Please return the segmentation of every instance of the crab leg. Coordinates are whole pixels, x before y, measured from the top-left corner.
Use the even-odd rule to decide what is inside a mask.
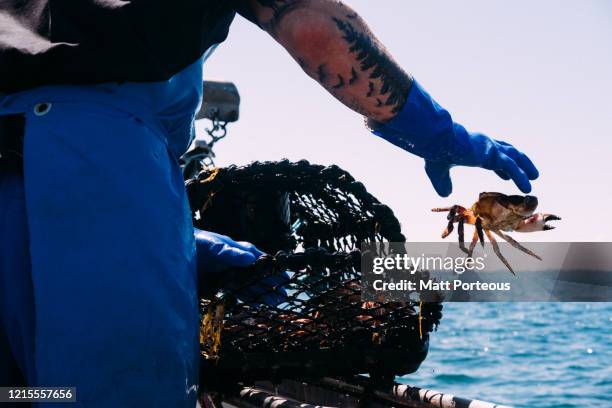
[[[443,231],[442,236],[443,239],[450,235],[454,228],[453,222],[454,224],[457,208],[459,206],[454,206],[450,207],[449,212],[447,216],[448,221],[449,221],[447,226],[445,230]],[[440,209],[433,209],[436,210],[442,210]]]
[[[477,245],[479,239],[479,235],[477,231],[475,230],[473,234],[473,236],[467,255],[469,256],[467,257],[472,257],[472,255],[476,245]]]
[[[541,261],[543,259],[542,258],[527,248],[526,248],[510,236],[505,234],[498,230],[492,230],[494,233],[511,244],[514,247],[532,256]]]
[[[464,227],[465,219],[462,215],[458,222],[458,237],[459,247],[464,253],[469,254],[468,250],[465,246],[464,237]]]
[[[500,260],[503,262],[513,275],[516,275],[514,271],[506,259],[501,253],[498,245],[497,242],[494,237],[488,229],[483,229],[486,234],[492,245],[493,250]]]
[[[430,211],[435,212],[447,212],[451,210],[453,208],[451,207],[445,207],[441,208],[434,208]]]
[[[485,244],[483,231],[482,222],[480,217],[477,217],[475,223],[476,232],[483,248],[484,248]]]

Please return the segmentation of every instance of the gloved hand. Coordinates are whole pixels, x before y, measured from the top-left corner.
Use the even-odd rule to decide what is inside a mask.
[[[247,242],[237,242],[226,236],[193,228],[196,244],[196,255],[197,269],[200,279],[215,278],[223,280],[223,276],[214,276],[235,268],[245,268],[253,264],[263,253],[252,244]],[[251,286],[239,290],[238,297],[242,300],[249,303],[264,303],[273,306],[283,302],[286,297],[286,291],[281,287],[289,281],[287,273],[283,275],[271,275]],[[229,276],[229,280],[223,282],[223,286],[235,289],[241,288],[245,282],[234,282]]]
[[[460,124],[453,122],[451,115],[434,100],[430,96],[415,80],[408,94],[407,101],[399,114],[387,123],[370,123],[373,133],[401,148],[425,159],[425,170],[439,196],[448,196],[453,190],[449,172],[450,168],[457,165],[480,167],[494,171],[502,178],[506,180],[512,179],[522,192],[527,193],[531,191],[530,181],[538,177],[538,170],[527,156],[508,143],[492,139],[483,134],[469,132]]]

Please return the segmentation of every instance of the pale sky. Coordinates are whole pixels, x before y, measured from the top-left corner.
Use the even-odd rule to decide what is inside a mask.
[[[609,177],[612,172],[612,2],[606,0],[526,1],[465,0],[461,1],[354,0],[349,2],[364,18],[401,65],[419,81],[439,103],[450,111],[456,121],[469,128],[512,143],[528,154],[539,168],[542,177],[534,183],[533,193],[540,199],[540,210],[564,217],[555,230],[530,234],[513,234],[518,240],[561,241],[612,241],[612,184]],[[205,67],[205,78],[235,81],[242,97],[240,121],[229,126],[229,136],[216,146],[217,165],[245,164],[255,160],[305,159],[318,164],[337,164],[350,172],[381,201],[393,209],[410,241],[439,241],[445,222],[445,215],[430,212],[430,208],[454,204],[471,205],[481,191],[497,191],[509,194],[521,194],[514,185],[498,178],[494,173],[472,168],[456,168],[451,172],[455,192],[448,198],[438,197],[425,174],[422,159],[403,151],[372,135],[364,128],[362,118],[344,107],[307,76],[279,45],[250,23],[237,16],[227,41],[218,48]]]

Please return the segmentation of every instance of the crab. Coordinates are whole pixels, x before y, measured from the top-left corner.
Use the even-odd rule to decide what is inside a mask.
[[[509,195],[493,192],[484,192],[479,195],[479,200],[468,209],[458,205],[445,208],[433,208],[432,212],[448,212],[448,224],[442,235],[443,239],[449,236],[454,229],[454,223],[457,223],[459,246],[470,258],[479,240],[484,248],[485,233],[491,244],[494,252],[509,270],[515,274],[511,266],[501,252],[493,233],[506,241],[516,248],[542,261],[540,256],[523,246],[504,232],[530,232],[551,230],[555,228],[546,222],[561,220],[557,215],[542,213],[533,213],[538,205],[538,199],[534,196]],[[464,224],[475,225],[475,230],[469,248],[465,248],[464,235]]]

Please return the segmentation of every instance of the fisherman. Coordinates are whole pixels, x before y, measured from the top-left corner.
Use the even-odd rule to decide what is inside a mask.
[[[194,113],[200,104],[203,63],[212,48],[224,40],[236,12],[268,32],[298,62],[304,71],[347,107],[366,118],[373,133],[424,159],[426,172],[439,196],[448,196],[452,190],[449,168],[456,165],[481,167],[513,181],[526,194],[538,173],[529,158],[511,145],[464,129],[394,60],[356,12],[337,0],[147,0],[90,0],[68,1],[27,0],[0,2],[0,344],[7,343],[0,351],[0,385],[9,385],[9,359],[14,359],[26,385],[77,387],[77,400],[84,406],[194,406],[198,381],[198,318],[195,276],[252,263],[261,253],[251,245],[193,229],[178,159],[192,141]]]

